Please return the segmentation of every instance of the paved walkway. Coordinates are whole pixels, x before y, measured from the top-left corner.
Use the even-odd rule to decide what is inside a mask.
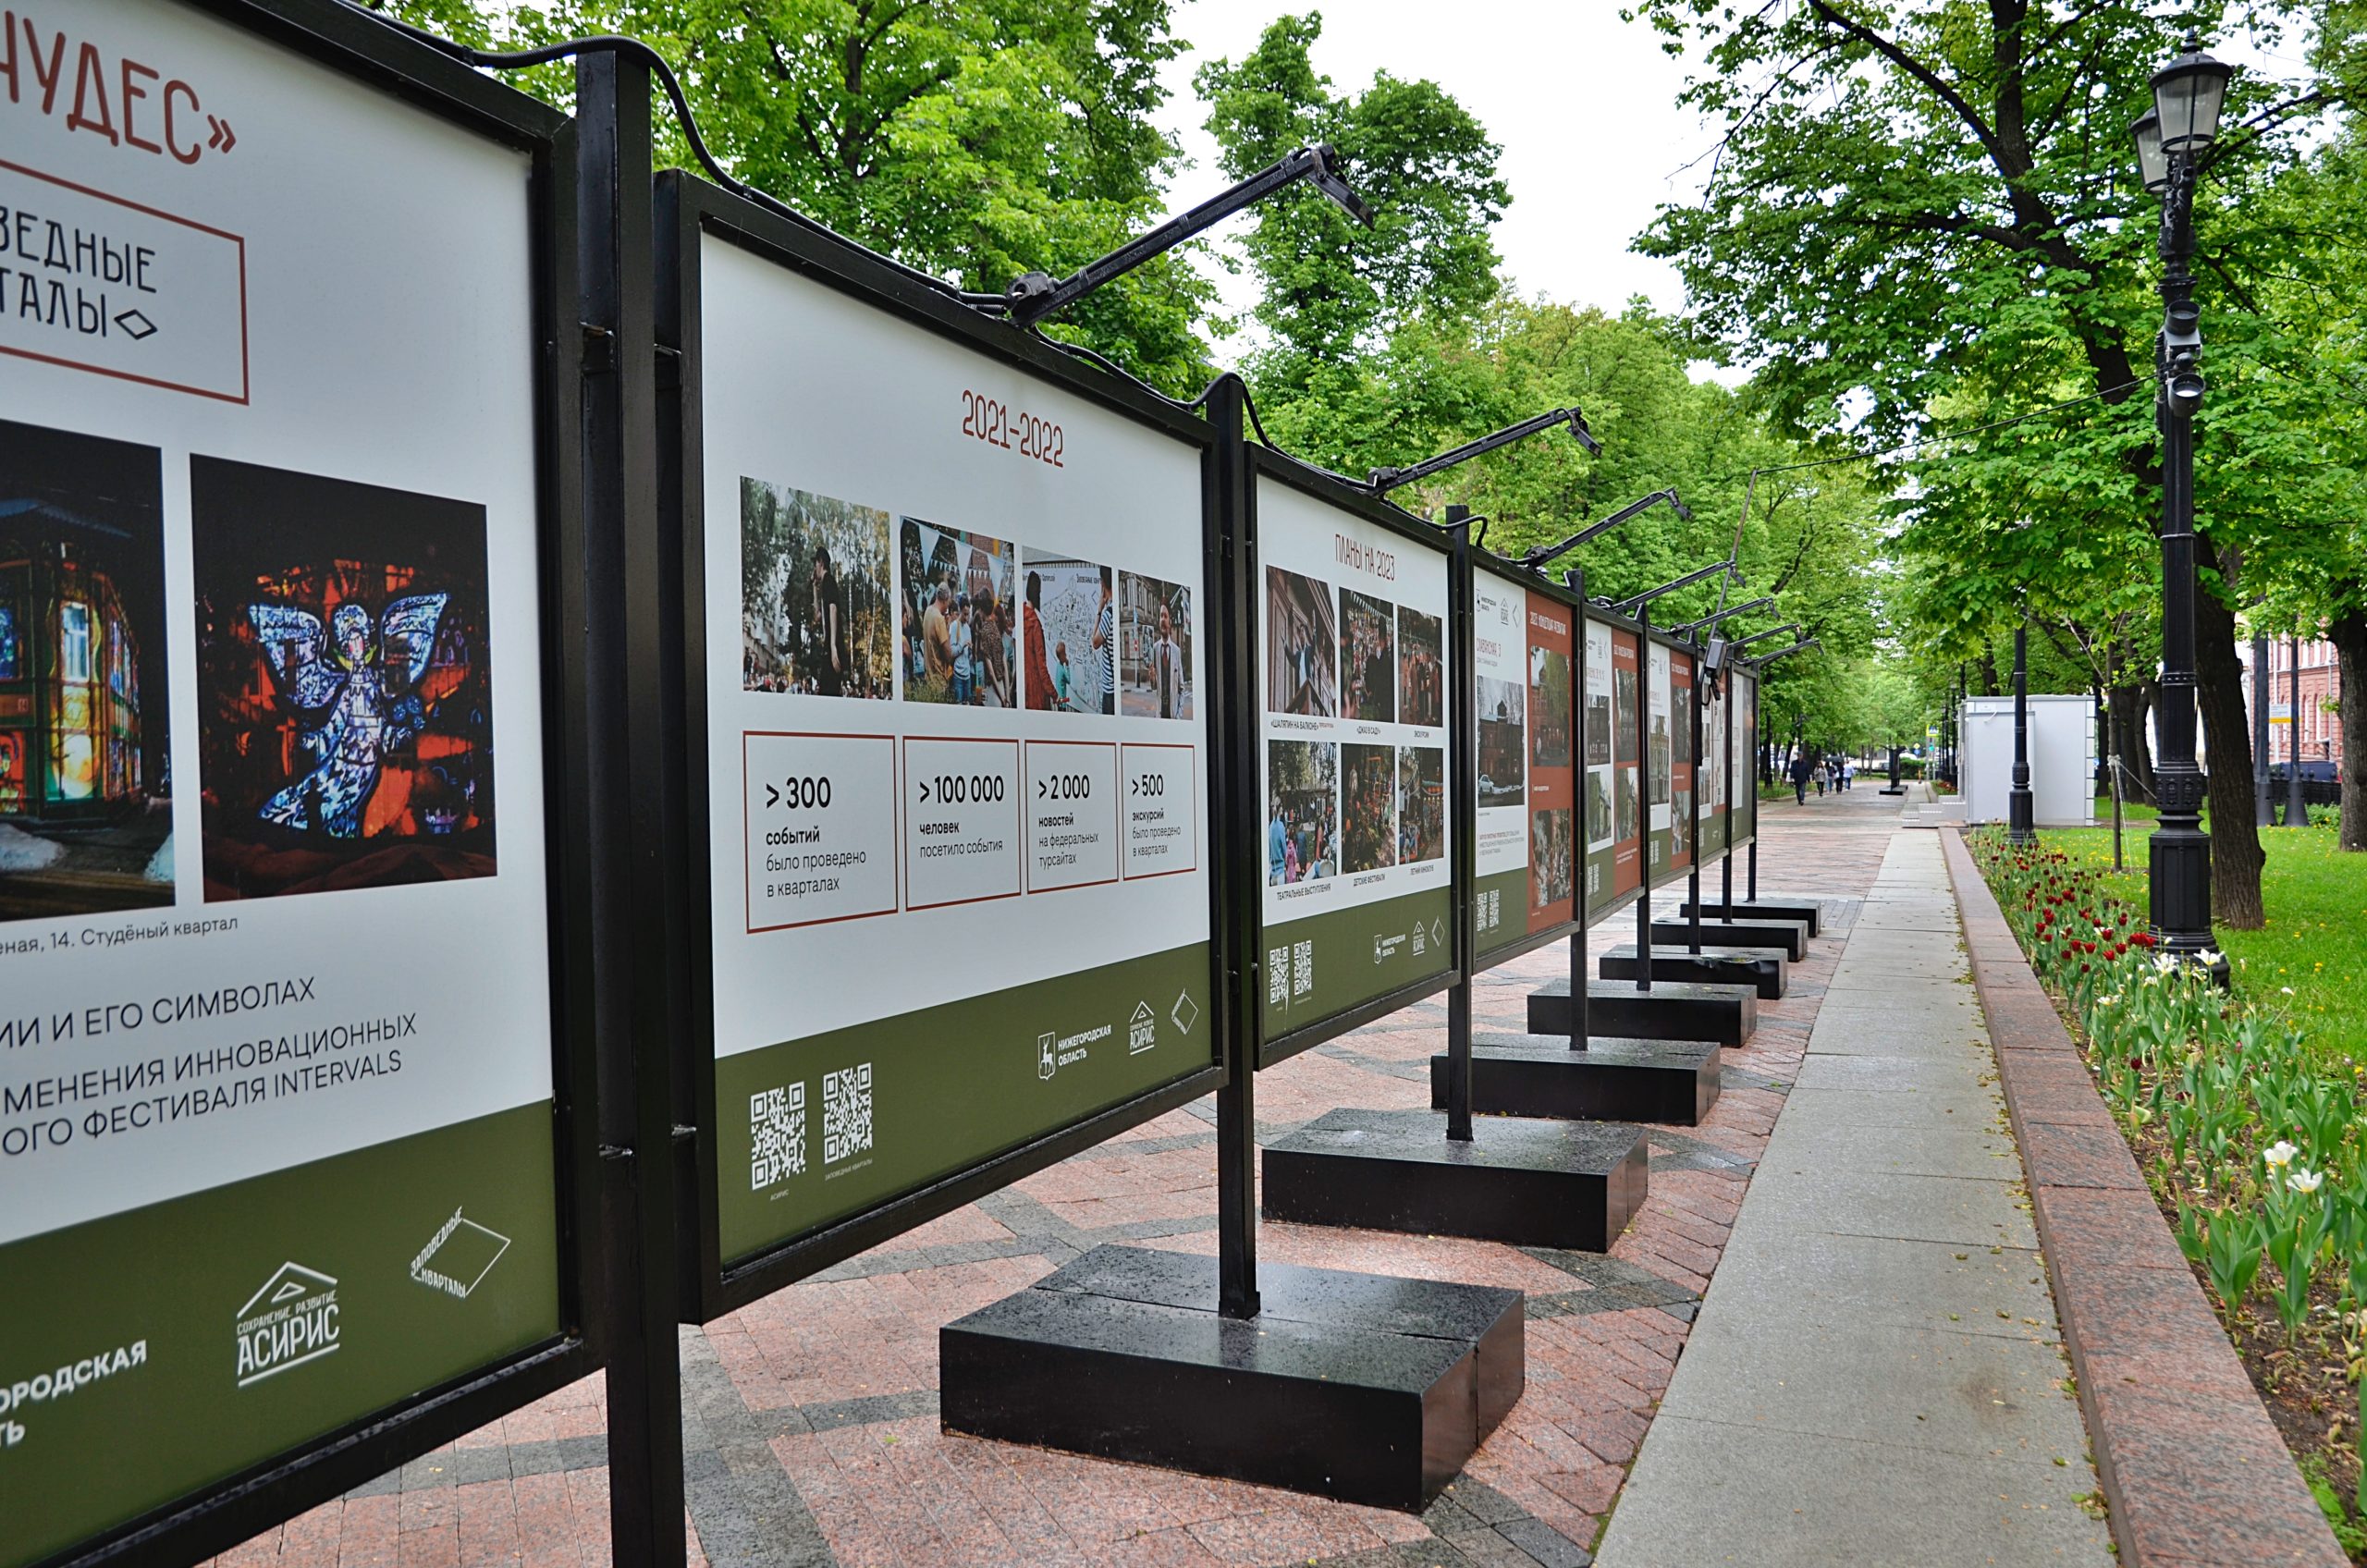
[[[1653,1128],[1648,1207],[1607,1256],[1271,1223],[1260,1232],[1264,1259],[1509,1286],[1528,1293],[1527,1395],[1447,1494],[1419,1518],[1140,1467],[944,1435],[937,1419],[937,1329],[1107,1241],[1213,1252],[1215,1138],[1209,1104],[1179,1110],[682,1338],[690,1525],[700,1560],[743,1568],[1305,1564],[1339,1568],[1583,1568],[1607,1515],[1653,1506],[1654,1479],[1620,1490],[1665,1396],[1689,1404],[1698,1356],[1736,1357],[1716,1324],[1741,1267],[1775,1268],[1774,1253],[1720,1267],[1731,1241],[1768,1231],[1745,1192],[1778,1137],[1769,1176],[1795,1185],[1819,1167],[1780,1149],[1813,1150],[1823,1090],[1786,1110],[1786,1098],[1831,1015],[1903,1017],[1864,989],[1874,964],[1837,974],[1845,946],[1954,917],[1926,893],[1910,908],[1875,882],[1901,833],[1898,802],[1866,789],[1763,811],[1762,889],[1822,900],[1828,923],[1746,1049],[1725,1053],[1723,1096],[1699,1127]],[[223,1565],[557,1565],[588,1568],[607,1562],[604,1417],[596,1378],[511,1415],[223,1556]],[[1398,1109],[1428,1104],[1428,1058],[1443,1045],[1443,1002],[1417,1006],[1259,1075],[1259,1136],[1268,1142],[1339,1106]],[[1558,947],[1482,975],[1475,1004],[1482,1027],[1519,1029],[1528,990],[1568,971]],[[2042,1292],[2008,1297],[2001,1286],[1973,1305],[2014,1309],[1991,1333],[2009,1351],[2050,1323]],[[1734,1465],[1701,1498],[1693,1524],[1717,1528],[1716,1509],[1746,1513],[1751,1467]],[[1825,1528],[1852,1524],[1858,1500],[1827,1506],[1788,1470],[1766,1469]],[[2026,1216],[1996,1234],[2017,1280],[2035,1274]],[[1865,1132],[1847,1145],[1860,1171],[1904,1153]],[[2067,1498],[2095,1485],[2075,1467],[2040,1501],[2076,1520]],[[1956,1115],[1987,1129],[1994,1106],[1969,1082]],[[1633,937],[1624,917],[1591,934],[1596,954]],[[1958,1242],[1967,1267],[2008,1268],[1983,1248]],[[1812,1370],[1831,1387],[1847,1354],[1827,1351]],[[2075,1429],[2068,1447],[2037,1456],[2084,1465]],[[1829,1547],[1802,1561],[1883,1561]],[[1987,1551],[1920,1557],[1920,1562],[1983,1562]],[[1706,1293],[1721,1311],[1695,1328]],[[1751,1554],[1777,1533],[1762,1520]]]
[[[1936,833],[1902,829],[1893,837],[1819,1013],[1804,1063],[1760,1163],[1686,1348],[1597,1554],[1601,1568],[1654,1568],[1733,1561],[1766,1565],[2111,1562],[2109,1529],[2080,1506],[2098,1488],[2030,1212]]]

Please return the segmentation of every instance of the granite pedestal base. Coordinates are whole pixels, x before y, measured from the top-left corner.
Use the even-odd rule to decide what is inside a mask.
[[[1779,999],[1785,990],[1785,960],[1780,949],[1705,946],[1698,954],[1680,949],[1670,950],[1655,948],[1651,956],[1651,976],[1655,982],[1669,981],[1751,986],[1760,999]],[[1606,979],[1634,981],[1639,967],[1634,944],[1625,944],[1613,948],[1600,960],[1600,974]]]
[[[1588,984],[1588,1035],[1668,1040],[1711,1041],[1724,1047],[1740,1047],[1755,1032],[1757,991],[1746,986],[1656,982],[1650,991],[1638,991],[1632,981],[1597,980]],[[1527,1001],[1527,1028],[1531,1034],[1569,1035],[1573,1033],[1569,982],[1558,979],[1532,991]]]
[[[1567,1036],[1507,1034],[1483,1034],[1475,1038],[1472,1065],[1473,1108],[1478,1114],[1579,1121],[1636,1121],[1681,1126],[1698,1125],[1716,1102],[1722,1088],[1720,1049],[1714,1043],[1592,1037],[1585,1049],[1573,1049]],[[1446,1105],[1446,1055],[1431,1058],[1432,1107]]]
[[[1704,918],[1797,920],[1807,923],[1810,937],[1819,936],[1821,926],[1821,905],[1815,900],[1788,900],[1776,896],[1760,900],[1724,901],[1705,900],[1700,906]],[[1691,900],[1680,901],[1677,913],[1689,916],[1692,912]]]
[[[1468,1143],[1449,1142],[1444,1114],[1433,1111],[1338,1109],[1262,1151],[1262,1211],[1270,1219],[1601,1252],[1608,1249],[1643,1203],[1648,1190],[1648,1151],[1644,1131],[1634,1125],[1480,1118]]]
[[[1263,1309],[1254,1320],[1220,1317],[1215,1259],[1165,1251],[1101,1245],[1034,1285],[941,1329],[941,1422],[948,1430],[1274,1486],[1363,1504],[1417,1513],[1430,1503],[1518,1401],[1525,1384],[1524,1297],[1518,1291],[1267,1264],[1258,1270]]]
[[[1699,927],[1705,946],[1773,948],[1784,950],[1790,962],[1805,961],[1809,932],[1808,922],[1768,918],[1731,921],[1705,917]],[[1689,920],[1655,920],[1650,931],[1655,946],[1686,946],[1692,939],[1694,927]]]

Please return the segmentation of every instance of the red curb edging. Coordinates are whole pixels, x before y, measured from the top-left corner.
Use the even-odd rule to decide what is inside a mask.
[[[2343,1568],[2349,1563],[2166,1225],[2081,1060],[1955,827],[1939,831],[2031,1198],[2033,1212],[2116,1538],[2124,1562],[2147,1568],[2180,1568],[2195,1562],[2299,1563]]]

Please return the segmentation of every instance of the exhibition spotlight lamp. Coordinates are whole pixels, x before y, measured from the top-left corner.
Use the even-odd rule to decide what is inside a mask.
[[[1618,602],[1611,606],[1614,613],[1630,617],[1645,605],[1664,595],[1706,580],[1722,572],[1735,573],[1736,560],[1731,556],[1638,594]]]
[[[1408,467],[1382,467],[1372,470],[1367,486],[1378,495],[1417,482],[1456,465],[1547,430],[1564,425],[1590,455],[1600,455],[1601,448],[1577,408],[1556,409],[1464,444],[1451,450]]]
[[[2196,247],[2192,216],[2199,176],[2216,140],[2232,67],[2202,53],[2191,35],[2181,53],[2152,79],[2153,108],[2131,128],[2141,183],[2162,202],[2157,240],[2164,316],[2156,345],[2156,423],[2161,442],[2163,616],[2161,695],[2154,720],[2159,823],[2149,841],[2149,922],[2165,956],[2209,966],[2214,978],[2226,983],[2225,961],[2215,952],[2211,907],[2210,841],[2201,824],[2205,780],[2197,759],[2196,566],[2193,422],[2207,391],[2199,365],[2202,341],[2190,263]]]
[[[1339,156],[1328,143],[1304,147],[1064,278],[1057,281],[1043,272],[1028,272],[1013,281],[999,303],[982,308],[1001,310],[1014,325],[1026,328],[1245,208],[1304,178],[1365,227],[1373,227],[1373,213],[1338,173]]]
[[[1673,487],[1650,494],[1556,544],[1535,547],[1520,558],[1519,564],[1533,570],[1540,569],[1549,562],[1622,524],[1654,506],[1666,502],[1684,521],[1691,521],[1694,516]]]

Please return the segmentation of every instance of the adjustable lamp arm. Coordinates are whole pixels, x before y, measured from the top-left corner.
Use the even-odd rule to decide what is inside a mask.
[[[1774,601],[1772,596],[1763,596],[1740,605],[1722,609],[1698,620],[1666,629],[1674,635],[1682,635],[1709,628],[1726,619],[1772,605]]]
[[[1409,467],[1382,467],[1371,471],[1367,486],[1378,495],[1414,483],[1465,461],[1564,423],[1589,454],[1600,455],[1601,448],[1577,408],[1555,409],[1481,437]]]
[[[1752,643],[1786,631],[1798,632],[1798,623],[1786,623],[1734,641],[1729,647],[1737,652]]]
[[[1705,580],[1720,572],[1731,572],[1735,568],[1735,559],[1731,557],[1695,570],[1644,593],[1619,602],[1613,606],[1615,614],[1631,615],[1643,606],[1663,595]]]
[[[1693,515],[1673,487],[1650,494],[1556,544],[1534,548],[1522,557],[1521,564],[1535,569],[1613,529],[1654,506],[1665,502],[1686,521],[1692,521]]]
[[[1059,281],[1041,272],[1030,272],[1012,281],[1000,304],[985,308],[1002,310],[1016,325],[1028,327],[1235,213],[1302,179],[1310,180],[1322,194],[1369,228],[1374,221],[1370,210],[1336,172],[1337,153],[1325,143],[1303,148]]]
[[[1800,640],[1790,645],[1757,658],[1752,662],[1761,667],[1773,660],[1801,651],[1819,648],[1821,644],[1818,639],[1809,638]]]

